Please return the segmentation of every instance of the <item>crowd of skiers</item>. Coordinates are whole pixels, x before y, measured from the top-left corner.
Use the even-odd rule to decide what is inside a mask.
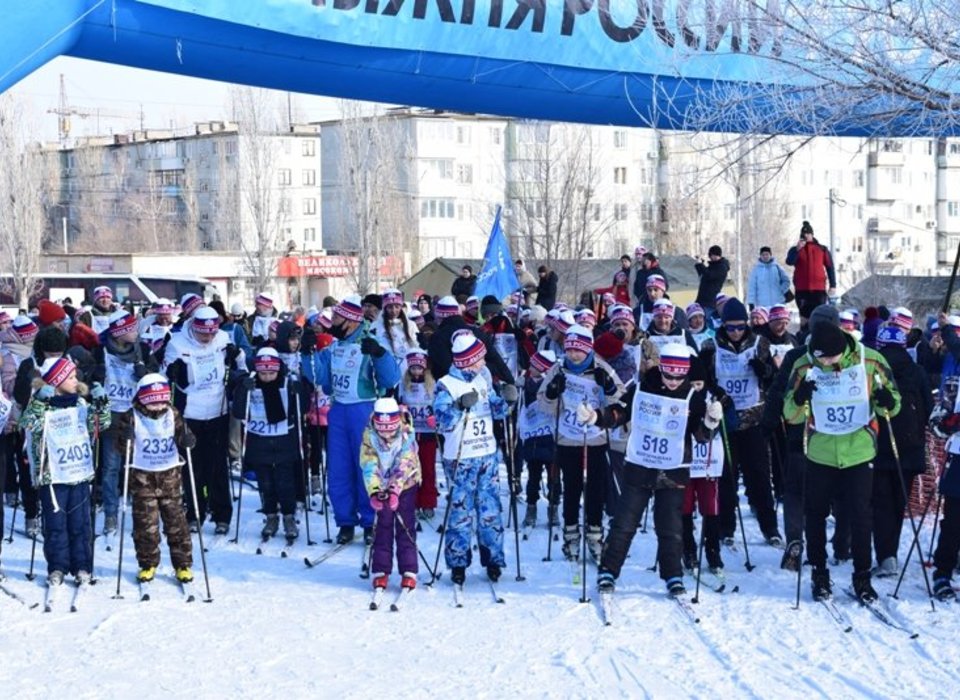
[[[414,588],[418,573],[417,530],[425,519],[442,528],[444,560],[454,584],[463,585],[477,543],[481,568],[495,582],[505,566],[500,463],[505,463],[510,496],[526,502],[521,526],[558,528],[567,560],[595,562],[600,591],[613,591],[645,510],[653,515],[659,572],[670,595],[685,592],[684,577],[701,568],[700,547],[711,575],[722,578],[724,548],[735,544],[741,482],[766,544],[783,549],[781,566],[794,572],[810,562],[813,599],[827,599],[833,587],[828,564],[853,559],[852,589],[864,603],[877,599],[871,577],[899,574],[901,529],[912,483],[929,466],[925,435],[946,441],[948,457],[940,484],[943,520],[935,558],[933,593],[950,599],[960,543],[960,469],[951,468],[960,450],[960,316],[946,315],[919,323],[906,308],[839,309],[831,304],[808,307],[795,334],[785,304],[752,307],[718,292],[707,309],[695,302],[681,309],[669,299],[667,278],[645,265],[642,288],[631,304],[610,292],[590,306],[527,306],[522,292],[505,299],[422,295],[409,301],[395,288],[368,297],[350,296],[298,315],[279,311],[270,295],[258,294],[253,314],[188,294],[175,303],[162,299],[138,314],[118,306],[107,287],[97,288],[89,305],[74,309],[44,301],[33,315],[0,316],[2,464],[7,502],[23,509],[26,536],[41,540],[50,586],[60,585],[68,574],[84,586],[93,571],[94,537],[114,538],[129,499],[140,582],[149,582],[159,567],[161,521],[176,578],[193,580],[192,534],[211,521],[215,536],[227,535],[235,514],[230,473],[257,481],[265,542],[282,530],[289,544],[299,537],[298,507],[320,492],[330,503],[340,546],[360,536],[370,549],[373,587],[386,588],[396,560],[402,588]],[[827,518],[835,519],[831,559],[827,559]]]

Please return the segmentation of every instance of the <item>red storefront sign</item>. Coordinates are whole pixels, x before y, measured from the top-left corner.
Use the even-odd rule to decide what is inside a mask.
[[[355,274],[357,259],[351,256],[338,256],[308,256],[284,257],[279,260],[278,267],[278,275],[284,277],[313,277],[332,278],[347,277]],[[395,276],[398,271],[402,271],[402,264],[401,260],[392,256],[386,256],[382,261],[380,268],[380,274],[384,276]]]

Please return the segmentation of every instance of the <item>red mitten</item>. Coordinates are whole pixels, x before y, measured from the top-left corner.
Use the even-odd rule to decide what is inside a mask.
[[[370,496],[370,504],[373,509],[378,512],[381,511],[384,505],[384,501],[379,498],[378,493],[375,493]]]
[[[437,429],[436,428],[436,417],[432,414],[426,418],[426,423],[427,427],[433,430]]]
[[[389,496],[388,502],[388,506],[390,511],[397,511],[399,504],[399,498],[397,494],[391,492]]]

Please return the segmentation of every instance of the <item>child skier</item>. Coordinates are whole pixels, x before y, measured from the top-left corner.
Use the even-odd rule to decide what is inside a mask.
[[[261,532],[262,541],[266,542],[277,533],[279,526],[278,503],[283,519],[284,534],[289,544],[299,535],[295,513],[300,460],[300,417],[303,413],[300,380],[290,373],[275,349],[262,346],[257,352],[254,362],[255,374],[245,377],[235,390],[232,409],[234,417],[246,421],[246,440],[243,452],[244,471],[255,470],[266,522]]]
[[[400,407],[394,398],[382,398],[375,402],[372,418],[363,434],[360,461],[365,486],[376,516],[372,557],[373,585],[375,590],[381,591],[387,587],[392,568],[393,551],[395,546],[398,568],[402,574],[401,588],[415,589],[418,569],[418,559],[415,537],[415,516],[416,494],[421,475],[414,427],[402,419]]]
[[[505,562],[503,548],[503,529],[500,500],[497,446],[493,431],[493,420],[503,420],[507,414],[507,398],[495,394],[484,371],[486,347],[472,332],[462,332],[452,341],[453,363],[449,373],[438,381],[434,409],[439,431],[444,434],[443,465],[450,491],[446,529],[445,561],[451,572],[451,579],[456,586],[462,586],[465,580],[465,572],[472,559],[471,538],[475,518],[481,563],[491,581],[498,580]],[[505,385],[503,391],[509,393],[509,387],[516,391],[511,385]]]
[[[90,390],[77,379],[77,366],[68,357],[48,358],[40,367],[40,377],[34,380],[35,393],[28,403],[20,420],[20,426],[29,437],[33,468],[32,481],[37,486],[42,505],[43,549],[47,563],[51,602],[54,589],[62,584],[66,571],[74,576],[77,586],[86,586],[91,580],[92,558],[92,539],[90,493],[94,472],[93,453],[95,432],[110,427],[111,415],[105,390],[97,383]],[[84,398],[89,394],[92,405]]]
[[[537,506],[544,469],[547,469],[548,487],[548,523],[559,525],[557,510],[559,499],[559,479],[554,462],[555,452],[554,432],[555,428],[554,416],[543,412],[537,400],[537,395],[544,376],[557,362],[555,354],[549,350],[543,350],[531,355],[526,378],[523,384],[521,403],[518,409],[517,430],[520,441],[519,451],[527,465],[526,511],[522,525],[526,529],[535,528],[537,520]]]
[[[181,454],[179,450],[192,449],[197,440],[171,402],[172,392],[166,377],[158,373],[150,373],[141,378],[137,385],[131,408],[117,417],[116,434],[121,437],[115,446],[122,459],[129,459],[127,479],[133,511],[133,537],[139,569],[138,580],[142,585],[153,581],[160,562],[160,519],[177,580],[184,584],[192,582],[192,544],[182,500]]]
[[[427,354],[417,347],[406,354],[405,363],[407,368],[399,387],[399,401],[406,406],[412,417],[417,443],[422,479],[416,500],[416,507],[421,518],[429,520],[434,517],[438,495],[436,483],[436,455],[437,449],[436,420],[433,414],[433,406],[436,384],[431,372],[427,366]]]

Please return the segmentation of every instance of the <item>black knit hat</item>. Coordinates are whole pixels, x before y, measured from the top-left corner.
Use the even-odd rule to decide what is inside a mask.
[[[378,309],[382,309],[382,297],[377,294],[367,294],[362,300],[362,304],[370,304],[374,305]]]
[[[708,255],[712,256],[715,255],[722,258],[722,248],[718,245],[712,245],[708,251]]]
[[[68,336],[59,326],[54,325],[44,327],[38,332],[34,341],[34,353],[37,358],[41,358],[46,354],[62,354],[66,351],[68,343]]]
[[[847,345],[847,336],[839,327],[829,323],[819,323],[812,329],[809,345],[810,353],[815,357],[831,356],[840,355],[845,349]]]

